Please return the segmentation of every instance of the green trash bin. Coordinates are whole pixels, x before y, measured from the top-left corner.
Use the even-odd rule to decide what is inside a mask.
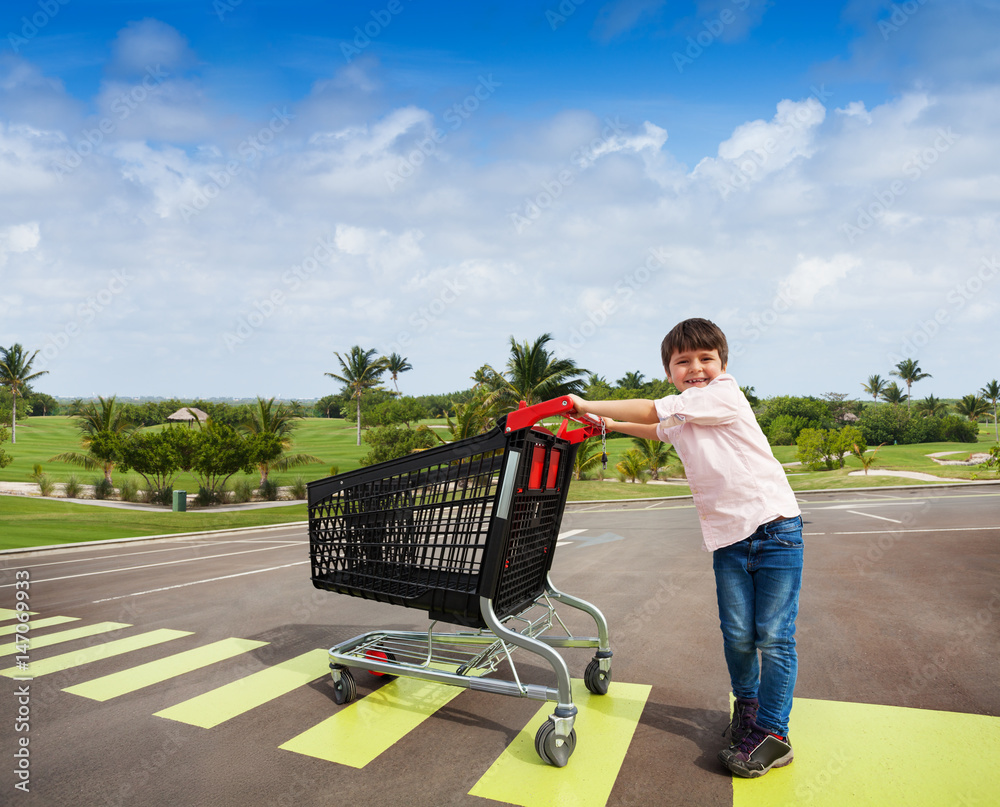
[[[186,512],[187,496],[186,491],[182,490],[173,490],[173,503],[172,508],[173,512]]]

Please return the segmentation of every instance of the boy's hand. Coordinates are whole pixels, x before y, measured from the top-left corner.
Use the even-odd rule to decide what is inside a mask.
[[[587,410],[586,407],[586,401],[580,397],[574,394],[570,394],[566,396],[570,400],[574,410],[569,414],[585,414]]]

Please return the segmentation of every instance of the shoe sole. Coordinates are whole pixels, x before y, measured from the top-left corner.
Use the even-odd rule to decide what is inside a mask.
[[[785,755],[777,759],[768,766],[759,768],[750,767],[728,749],[724,749],[718,756],[723,765],[733,773],[743,778],[759,778],[772,769],[786,766],[793,761],[794,756],[791,750]]]

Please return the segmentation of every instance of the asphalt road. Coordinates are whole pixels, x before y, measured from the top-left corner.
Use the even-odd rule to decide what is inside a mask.
[[[427,630],[425,614],[315,590],[310,584],[305,526],[294,527],[4,555],[0,567],[0,627],[7,626],[0,666],[0,800],[7,805],[326,805],[331,803],[397,805],[577,804],[582,800],[519,791],[519,781],[507,782],[507,800],[469,794],[543,705],[535,701],[464,690],[360,769],[279,748],[340,710],[315,652],[378,626]],[[950,487],[799,495],[806,525],[806,567],[798,628],[800,666],[796,698],[826,704],[856,704],[1000,718],[1000,487]],[[686,499],[654,502],[574,505],[566,513],[552,575],[558,588],[594,602],[607,616],[612,633],[614,683],[649,686],[622,759],[594,769],[549,769],[565,780],[591,776],[597,803],[612,805],[748,805],[715,759],[728,711],[728,682],[722,655],[709,554],[701,550],[696,514]],[[29,636],[30,681],[19,682],[12,636],[17,591],[24,592],[33,614]],[[552,673],[526,655],[517,666],[524,680],[552,685]],[[357,673],[362,700],[393,680]],[[581,677],[591,651],[564,651],[574,677]],[[266,678],[301,657],[299,679]],[[246,692],[223,687],[255,675],[260,685]],[[797,748],[797,776],[810,772],[811,758]],[[577,754],[603,737],[586,736],[581,722]],[[800,782],[797,800],[770,803],[817,803]],[[594,632],[573,616],[569,627]],[[974,795],[994,782],[972,782]],[[984,723],[991,738],[1000,719]]]

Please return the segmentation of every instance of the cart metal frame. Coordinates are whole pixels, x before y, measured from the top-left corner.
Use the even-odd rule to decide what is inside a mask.
[[[565,397],[513,411],[491,433],[309,484],[309,530],[315,587],[428,611],[432,622],[427,631],[373,630],[338,644],[329,650],[335,701],[348,704],[357,694],[352,667],[382,675],[402,676],[505,695],[555,702],[554,712],[536,734],[535,745],[541,759],[558,767],[566,765],[576,745],[575,716],[569,669],[558,648],[596,648],[584,675],[585,686],[596,695],[606,694],[611,682],[611,652],[606,619],[595,605],[555,589],[549,574],[577,448],[581,441],[604,431],[596,422],[581,420],[584,428],[568,429],[573,404]],[[522,682],[513,657],[518,648],[542,657],[555,673],[556,687]],[[557,613],[556,604],[588,613],[595,623],[598,636],[574,636]],[[555,414],[565,418],[556,435],[536,424]],[[488,677],[507,662],[512,679]],[[437,630],[442,620],[461,629]]]

